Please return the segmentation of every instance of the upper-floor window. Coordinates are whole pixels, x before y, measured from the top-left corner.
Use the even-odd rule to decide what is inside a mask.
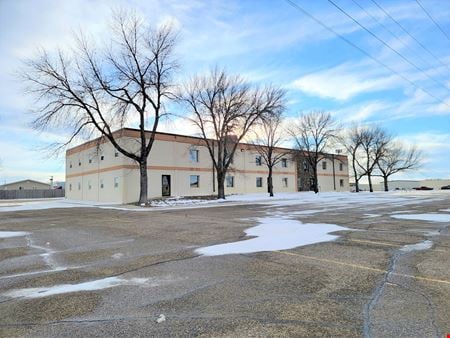
[[[256,187],[258,187],[258,188],[263,186],[263,178],[261,177],[257,177],[256,180]]]
[[[282,179],[282,183],[283,187],[288,187],[288,179],[287,177],[283,177]]]
[[[80,162],[79,160],[78,165],[81,166],[81,161]]]
[[[259,155],[258,154],[255,158],[255,162],[257,166],[261,166],[262,164],[262,157]]]
[[[226,186],[229,187],[234,187],[234,176],[227,176],[226,179]]]
[[[88,161],[91,165],[92,162],[92,159],[90,157]]]
[[[104,160],[104,155],[101,155],[100,160],[104,161],[102,160]]]
[[[281,166],[285,168],[287,167],[287,159],[283,158],[282,160],[281,158]]]
[[[116,151],[115,150],[114,157],[119,157],[119,153],[120,152]]]
[[[339,170],[341,171],[345,170],[343,168],[343,166],[344,168],[343,163],[339,163]]]
[[[197,175],[190,175],[190,187],[193,188],[198,188],[199,186],[199,177],[201,176]]]
[[[195,162],[195,163],[199,162],[199,150],[195,149],[190,149],[189,152],[189,157],[191,162]]]
[[[70,162],[69,167],[72,168],[72,162]]]
[[[322,169],[325,170],[327,169],[327,163],[324,159],[322,162]]]

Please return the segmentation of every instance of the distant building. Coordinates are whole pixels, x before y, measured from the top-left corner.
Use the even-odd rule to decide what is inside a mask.
[[[67,150],[66,155],[66,197],[70,199],[108,202],[129,203],[137,201],[139,196],[139,168],[137,163],[119,153],[109,142],[97,139]],[[155,141],[149,157],[148,174],[148,198],[156,198],[168,196],[202,196],[215,194],[217,190],[215,178],[216,173],[203,138],[158,132],[155,136]],[[225,190],[226,194],[267,192],[267,180],[268,170],[253,144],[240,143],[236,150],[231,168],[228,170],[225,182]],[[309,190],[316,184],[310,177],[310,168],[306,167],[290,154],[285,157],[273,170],[273,184],[275,193]],[[317,183],[320,191],[349,191],[347,156],[331,155],[319,163]],[[116,140],[129,151],[138,151],[139,130],[125,128],[115,132]],[[292,150],[278,147],[275,151],[282,152]]]
[[[422,180],[393,180],[388,182],[389,190],[413,190],[414,188],[425,187],[432,188],[435,190],[440,190],[444,186],[450,185],[450,179],[424,179]],[[384,182],[374,183],[373,188],[374,191],[384,191]],[[364,183],[359,185],[360,190],[365,191],[369,191],[369,185]],[[356,188],[355,187],[354,183],[349,183],[352,191]]]
[[[51,189],[51,185],[46,183],[41,182],[29,179],[25,180],[24,180],[8,183],[9,184],[0,185],[0,190],[34,190]]]

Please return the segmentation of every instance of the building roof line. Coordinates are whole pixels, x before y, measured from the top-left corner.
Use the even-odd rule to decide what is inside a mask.
[[[103,135],[92,140],[87,141],[81,144],[68,149],[66,152],[67,155],[70,155],[70,153],[75,153],[77,149],[82,148],[89,144],[94,144],[100,141],[100,143],[104,143],[109,142]],[[164,135],[176,137],[180,137],[192,139],[200,141],[204,141],[203,137],[187,135],[172,133],[156,131],[155,134],[158,135]],[[112,135],[113,134],[121,134],[126,130],[134,132],[140,132],[140,129],[128,127],[124,127],[113,131]],[[337,154],[333,153],[321,153],[324,155],[333,156],[337,159],[347,159],[346,155]],[[285,151],[298,151],[298,149],[282,147],[275,147],[275,149]],[[251,143],[243,142],[239,142],[240,145],[252,147],[256,147],[257,145]],[[146,133],[152,133],[152,131],[146,130]],[[207,140],[216,141],[213,139],[209,139]]]

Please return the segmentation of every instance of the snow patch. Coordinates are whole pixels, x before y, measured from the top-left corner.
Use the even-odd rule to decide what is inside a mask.
[[[30,234],[29,232],[17,231],[0,231],[0,239],[3,238],[19,237],[28,235]]]
[[[3,294],[8,297],[40,298],[54,295],[85,291],[91,291],[105,289],[122,285],[142,285],[147,284],[148,278],[137,278],[125,279],[118,277],[109,277],[103,279],[75,284],[64,284],[47,287],[29,288],[13,290]],[[153,284],[150,286],[157,286],[157,284]]]
[[[434,222],[450,222],[450,214],[429,213],[425,213],[423,214],[405,214],[401,215],[401,214],[392,215],[390,216],[397,219],[416,220],[420,220]]]
[[[367,213],[369,214],[364,214],[365,217],[369,218],[380,217],[380,215],[378,214],[373,214]]]
[[[351,230],[351,229],[331,224],[321,224],[305,223],[295,220],[288,220],[276,217],[259,218],[259,225],[245,230],[246,235],[256,237],[241,241],[210,246],[197,249],[197,253],[208,256],[213,256],[231,254],[237,254],[290,249],[297,247],[323,242],[332,241],[340,236],[328,234],[336,231]]]
[[[400,251],[405,252],[419,251],[423,250],[427,250],[431,248],[433,244],[434,243],[430,240],[425,240],[425,241],[414,244],[406,245],[401,248]]]

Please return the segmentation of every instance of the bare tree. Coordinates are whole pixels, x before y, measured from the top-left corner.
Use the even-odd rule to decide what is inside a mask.
[[[358,192],[360,191],[359,182],[363,175],[360,168],[357,163],[357,162],[362,140],[361,137],[361,129],[358,125],[353,125],[350,129],[343,134],[339,139],[340,143],[344,146],[350,159],[351,164],[352,172],[355,182],[355,191]]]
[[[256,150],[261,157],[268,169],[268,177],[267,179],[269,196],[274,197],[273,184],[273,168],[283,160],[287,161],[286,157],[291,154],[290,150],[280,148],[281,143],[284,141],[281,128],[282,118],[281,111],[262,119],[258,125],[257,131],[255,131],[255,140],[252,142]]]
[[[386,153],[388,145],[391,141],[391,137],[382,128],[376,126],[361,128],[359,132],[361,153],[356,157],[356,163],[361,171],[360,176],[368,176],[369,191],[373,193],[373,186],[372,179],[373,173],[380,159]]]
[[[399,172],[416,169],[420,166],[421,158],[421,153],[414,146],[409,149],[405,149],[404,145],[398,143],[396,144],[391,144],[387,146],[385,151],[379,159],[377,163],[378,169],[380,173],[376,176],[382,177],[384,182],[384,190],[387,191],[389,190],[388,181],[389,177]]]
[[[147,173],[147,160],[153,145],[158,125],[164,113],[164,101],[172,99],[172,76],[177,66],[173,56],[176,43],[176,36],[170,24],[156,29],[149,27],[136,16],[125,13],[119,13],[114,18],[109,47],[101,48],[93,47],[83,35],[78,36],[77,48],[72,50],[68,57],[60,50],[55,58],[43,50],[39,57],[27,61],[23,76],[29,85],[29,91],[37,97],[39,108],[35,112],[37,116],[32,125],[37,129],[43,130],[53,128],[69,130],[71,137],[62,146],[66,146],[77,138],[98,135],[103,139],[109,141],[118,151],[138,163],[140,171],[140,187],[139,204],[147,203],[148,182]],[[119,140],[120,136],[113,129],[123,127],[128,121],[139,121],[139,132],[138,149],[127,149]],[[147,125],[151,133],[146,132]]]
[[[215,169],[217,173],[218,199],[225,199],[224,183],[227,171],[233,160],[234,154],[238,145],[257,121],[280,110],[284,103],[284,91],[273,87],[258,89],[253,88],[240,77],[228,75],[225,71],[214,69],[206,76],[197,76],[184,86],[183,90],[179,97],[189,108],[193,115],[192,121],[199,129],[207,147]]]
[[[322,111],[313,111],[311,112],[300,116],[297,122],[289,131],[289,132],[294,139],[298,150],[302,152],[313,172],[314,186],[315,193],[318,193],[318,163],[323,159],[327,157],[325,150],[336,137],[336,123],[332,118],[330,114]]]

